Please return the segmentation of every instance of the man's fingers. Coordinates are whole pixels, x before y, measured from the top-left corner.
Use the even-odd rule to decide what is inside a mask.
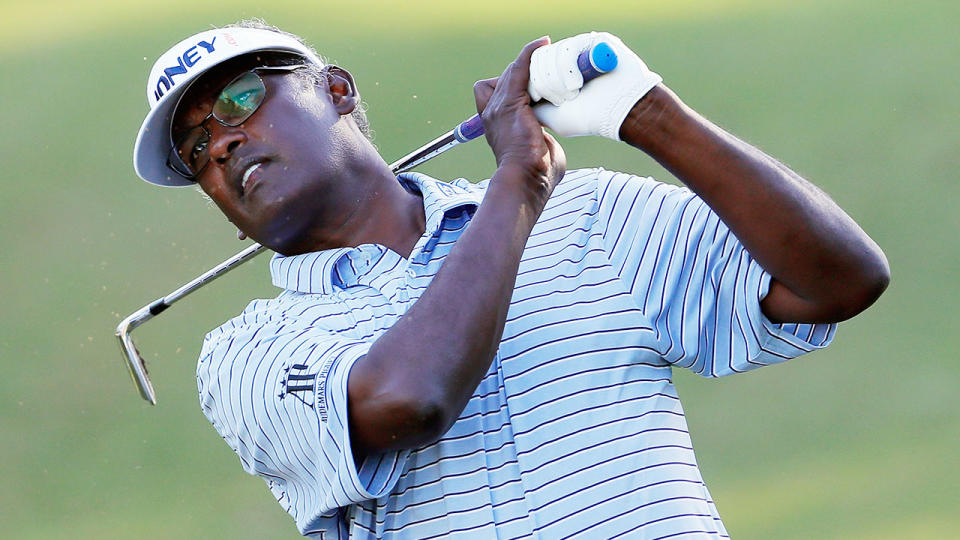
[[[517,65],[527,67],[529,66],[533,51],[542,46],[550,44],[550,40],[549,36],[543,36],[529,43],[522,48],[516,60]]]
[[[509,87],[506,89],[512,93],[519,92],[527,93],[527,88],[529,80],[529,70],[530,60],[534,51],[538,48],[550,43],[550,39],[547,35],[525,45],[520,52],[516,60],[508,66],[501,79],[505,79]]]
[[[474,92],[478,115],[481,114],[486,107],[495,89],[498,78],[491,78],[477,81],[474,85]]]
[[[529,99],[527,88],[529,77],[529,64],[534,50],[550,43],[549,37],[544,36],[525,45],[520,52],[516,60],[510,63],[499,78],[481,80],[474,84],[474,92],[478,113],[482,113],[493,98],[497,96],[496,101],[501,104],[514,103],[522,99],[525,104]]]

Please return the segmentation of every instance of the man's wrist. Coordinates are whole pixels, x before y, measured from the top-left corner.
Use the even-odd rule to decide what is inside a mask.
[[[546,174],[539,170],[539,166],[535,166],[525,162],[503,161],[492,176],[486,199],[496,200],[498,204],[516,205],[516,210],[522,214],[538,216],[544,207],[551,194],[551,185]]]
[[[620,127],[619,134],[621,140],[635,147],[645,150],[650,149],[662,140],[668,126],[674,120],[679,107],[679,99],[668,89],[663,84],[658,84],[637,101],[630,110]]]

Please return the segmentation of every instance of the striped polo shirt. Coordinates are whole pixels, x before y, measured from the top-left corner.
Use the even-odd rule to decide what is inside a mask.
[[[373,244],[271,259],[272,282],[283,290],[276,299],[252,301],[242,314],[206,335],[198,367],[199,398],[205,415],[239,457],[245,471],[262,477],[302,534],[319,538],[721,538],[728,537],[698,469],[671,371],[675,365],[712,378],[784,361],[830,343],[836,325],[773,324],[762,315],[759,303],[768,291],[770,278],[706,204],[687,189],[601,169],[570,170],[555,191],[526,244],[498,353],[457,421],[439,441],[418,448],[370,456],[355,464],[348,426],[347,378],[352,365],[422,294],[479,206],[488,182],[441,182],[416,173],[399,176],[406,189],[422,194],[427,228],[408,258]]]

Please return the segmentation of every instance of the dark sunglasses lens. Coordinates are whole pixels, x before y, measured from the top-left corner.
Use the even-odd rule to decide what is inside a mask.
[[[255,72],[248,72],[235,79],[224,88],[220,94],[213,110],[214,117],[224,124],[232,126],[238,125],[250,117],[257,109],[263,101],[265,94],[265,87],[260,77]]]
[[[171,150],[168,161],[173,169],[185,176],[191,178],[197,174],[207,162],[209,158],[208,148],[209,144],[209,137],[206,130],[202,126],[198,126],[188,132]]]

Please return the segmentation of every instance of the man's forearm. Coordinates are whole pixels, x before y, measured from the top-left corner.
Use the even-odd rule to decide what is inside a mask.
[[[860,227],[823,192],[774,159],[709,122],[684,104],[670,91],[660,84],[635,105],[619,130],[621,139],[649,154],[695,192],[713,209],[759,263],[774,276],[775,283],[762,309],[773,320],[797,322],[820,322],[841,320],[852,316],[869,306],[883,290],[888,280],[888,268],[882,252]]]
[[[354,366],[349,379],[351,418],[358,420],[354,426],[354,440],[369,449],[378,451],[414,447],[429,442],[444,433],[460,413],[487,370],[499,344],[523,249],[539,213],[515,177],[524,173],[508,167],[497,171],[476,214],[445,260],[443,266],[419,299],[399,321],[376,341],[367,355]]]
[[[499,345],[520,262],[527,239],[566,167],[563,150],[540,126],[530,106],[527,91],[530,58],[534,50],[547,42],[546,37],[528,43],[495,83],[478,83],[473,90],[483,120],[485,135],[498,164],[482,203],[424,293],[397,323],[376,340],[366,356],[358,360],[347,381],[352,439],[355,453],[410,448],[433,442],[444,434],[460,414],[489,367]]]

